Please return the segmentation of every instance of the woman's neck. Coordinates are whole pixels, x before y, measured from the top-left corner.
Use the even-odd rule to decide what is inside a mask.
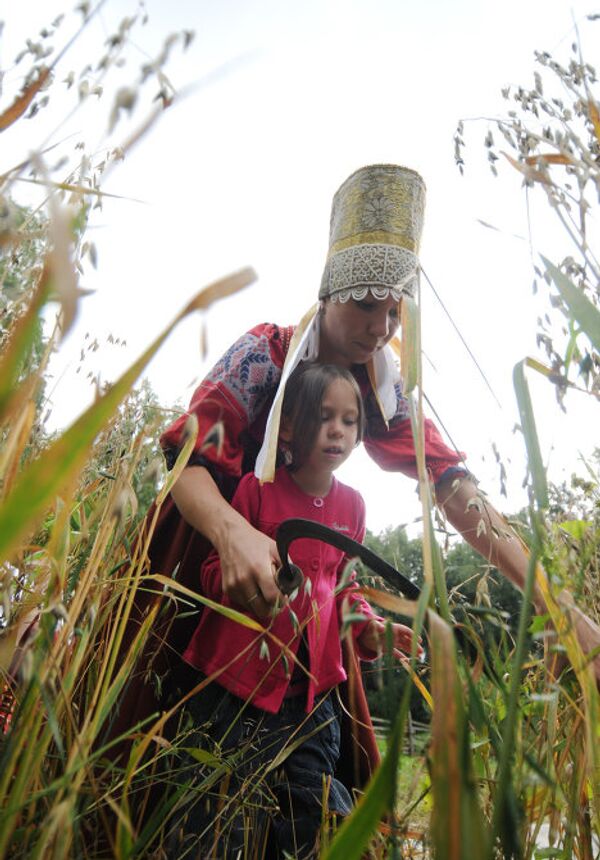
[[[307,466],[302,466],[289,474],[302,491],[308,495],[320,497],[326,496],[330,491],[333,480],[333,476],[331,472],[325,471],[316,471]]]
[[[342,356],[330,346],[325,337],[321,334],[319,349],[316,362],[320,364],[331,364],[349,369],[352,366],[349,360]]]

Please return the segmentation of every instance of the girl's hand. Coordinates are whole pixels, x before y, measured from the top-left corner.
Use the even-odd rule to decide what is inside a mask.
[[[385,649],[386,645],[386,623],[376,619],[371,619],[366,626],[359,637],[359,642],[362,647],[377,653]],[[391,626],[393,647],[395,656],[400,657],[406,655],[410,656],[413,632],[411,628],[399,623],[392,623]],[[419,638],[417,649],[417,657],[422,658],[424,652]]]

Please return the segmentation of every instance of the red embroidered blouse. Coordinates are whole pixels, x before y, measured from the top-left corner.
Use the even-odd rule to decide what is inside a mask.
[[[226,497],[230,499],[240,477],[252,469],[262,440],[269,410],[277,388],[294,327],[282,327],[272,324],[261,324],[252,329],[237,340],[217,363],[195,391],[188,410],[198,418],[199,430],[195,453],[189,463],[207,465]],[[351,369],[360,385],[365,403],[366,423],[365,448],[381,468],[416,477],[416,460],[407,403],[398,384],[397,389],[397,411],[387,428],[382,418],[364,367],[357,365]],[[455,469],[466,471],[460,464],[464,456],[446,446],[432,421],[425,419],[425,452],[427,468],[435,484],[450,470]],[[171,459],[180,448],[187,415],[183,415],[172,424],[162,436],[161,445]],[[220,422],[223,430],[221,446],[209,445],[200,453],[215,426]],[[234,480],[222,481],[224,476]]]

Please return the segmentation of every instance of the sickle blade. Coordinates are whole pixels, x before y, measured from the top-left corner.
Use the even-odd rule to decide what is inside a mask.
[[[412,582],[387,562],[366,547],[343,534],[319,523],[310,520],[299,518],[292,518],[282,522],[278,528],[276,536],[276,541],[279,555],[283,563],[283,568],[287,567],[288,551],[292,542],[297,539],[308,538],[322,541],[342,551],[351,557],[358,557],[368,568],[381,577],[390,585],[412,600],[417,600],[420,594],[420,589]]]

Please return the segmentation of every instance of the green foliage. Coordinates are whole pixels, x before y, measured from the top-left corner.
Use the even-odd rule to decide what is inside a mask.
[[[571,589],[578,603],[590,617],[600,623],[600,602],[598,598],[600,591],[600,450],[596,449],[586,463],[587,475],[583,477],[573,474],[569,482],[550,486],[550,505],[551,517],[549,527],[552,540],[548,547],[545,562],[552,572],[557,583]]]
[[[403,527],[395,527],[389,526],[377,536],[368,530],[364,541],[365,545],[391,564],[416,584],[421,586],[423,582],[422,542],[420,538],[410,540]]]
[[[543,218],[555,218],[570,253],[555,265],[542,256],[535,268],[534,292],[543,279],[549,286],[547,311],[538,318],[537,344],[545,351],[549,366],[530,356],[515,366],[514,380],[531,479],[530,494],[538,509],[528,511],[529,529],[541,566],[531,563],[526,588],[538,590],[537,599],[548,608],[548,617],[535,619],[529,630],[540,643],[545,642],[548,662],[566,653],[574,671],[556,682],[557,671],[549,673],[544,690],[539,687],[540,661],[532,661],[526,633],[528,607],[522,606],[515,653],[507,673],[508,687],[502,698],[502,739],[498,748],[498,767],[491,840],[487,856],[491,858],[499,839],[503,856],[593,856],[590,828],[583,821],[591,815],[597,833],[600,828],[600,805],[596,801],[598,790],[598,694],[593,672],[584,671],[583,643],[592,648],[598,633],[571,606],[570,591],[591,617],[598,619],[598,548],[600,541],[596,511],[598,475],[588,468],[590,480],[576,479],[571,487],[548,487],[537,436],[535,412],[523,371],[528,366],[554,384],[559,401],[565,405],[568,388],[582,387],[597,395],[600,382],[600,303],[597,234],[591,226],[597,211],[597,190],[599,179],[600,125],[596,70],[584,59],[577,39],[566,63],[545,52],[537,52],[533,86],[508,86],[502,93],[512,107],[505,115],[486,123],[485,148],[493,174],[498,175],[496,134],[509,149],[500,153],[523,178],[529,214],[541,197],[549,205],[542,207]],[[551,812],[559,831],[553,850],[541,852],[532,847],[541,822]],[[465,123],[460,122],[455,139],[457,162],[462,171]],[[576,696],[583,732],[575,727],[566,702]],[[576,781],[562,769],[566,757],[585,772]],[[537,817],[532,841],[524,844],[525,820],[531,821],[532,810]],[[486,719],[485,707],[479,707],[481,719]],[[547,630],[549,619],[557,633]],[[558,654],[553,654],[558,637]],[[533,237],[535,221],[529,227]],[[582,765],[588,755],[589,767]],[[573,802],[577,795],[582,805]]]
[[[158,441],[161,433],[172,420],[174,410],[166,410],[161,407],[148,379],[143,379],[139,386],[133,389],[119,406],[110,426],[102,431],[95,441],[82,476],[82,486],[89,485],[102,477],[107,481],[114,481],[132,455],[129,449],[133,438],[141,435],[141,448],[136,454],[136,463],[131,482],[135,511],[135,521],[141,521],[155,496],[164,477],[164,464]]]
[[[150,605],[139,625],[124,639],[133,597],[146,573],[143,539],[133,544],[141,519],[165,474],[157,464],[157,438],[168,414],[160,410],[149,386],[133,389],[136,378],[181,318],[249,284],[254,276],[248,270],[210,286],[193,300],[118,381],[100,391],[97,399],[71,427],[48,437],[39,414],[47,377],[45,359],[72,322],[82,294],[77,283],[83,257],[95,264],[94,244],[85,240],[91,199],[102,200],[99,183],[106,166],[121,162],[125,150],[102,153],[103,162],[93,165],[79,139],[66,177],[55,176],[71,160],[67,152],[53,154],[57,167],[50,170],[31,144],[20,163],[0,178],[0,485],[0,857],[64,857],[133,856],[136,843],[158,846],[163,822],[159,818],[143,828],[129,807],[127,788],[137,795],[136,814],[143,810],[156,768],[164,766],[165,754],[156,725],[146,743],[158,746],[131,775],[109,758],[104,740],[107,722],[132,673],[141,648],[159,616],[158,606]],[[26,115],[31,120],[50,103],[56,87],[65,85],[50,74],[52,48],[46,40],[59,32],[62,15],[35,40],[31,39],[16,64],[29,57],[31,69],[18,77],[24,87],[0,114],[4,135]],[[90,55],[73,95],[76,110],[103,93],[98,81],[90,83],[93,67],[100,77],[119,70],[135,18],[123,20],[96,67]],[[48,215],[34,214],[12,202],[16,181],[24,169],[41,189]],[[160,71],[170,51],[163,56],[146,65],[135,94],[141,97],[145,82],[160,80],[164,97],[170,85]],[[60,303],[60,321],[53,333],[45,334],[44,319],[51,300]],[[158,497],[163,499],[186,462],[177,462]],[[119,122],[124,90],[118,89],[112,126]],[[144,593],[159,592],[163,584],[144,579]],[[95,11],[81,3],[85,29]],[[196,437],[192,428],[183,455],[187,458]],[[153,124],[147,120],[134,136],[138,140]],[[131,741],[144,730],[140,724],[131,728]],[[61,145],[65,151],[75,142],[66,134]],[[107,35],[108,16],[103,21],[102,42]],[[169,50],[179,40],[169,37]]]
[[[501,646],[509,652],[516,632],[521,601],[521,594],[508,580],[484,562],[480,555],[466,543],[461,541],[452,544],[445,555],[444,567],[450,606],[456,617],[462,622],[467,618],[472,633],[489,654]],[[403,527],[389,528],[376,536],[368,531],[365,541],[367,546],[380,555],[419,585],[423,583],[422,538],[408,539]],[[383,658],[363,668],[371,711],[375,716],[390,720],[395,712],[398,699],[407,684],[412,686],[405,672],[394,665],[388,665]],[[412,717],[419,722],[428,722],[431,714],[420,693],[413,686],[410,708]],[[409,618],[391,614],[400,622],[411,623]]]
[[[398,668],[395,662],[382,657],[373,663],[363,664],[363,676],[370,710],[373,716],[392,722],[396,714],[398,705],[407,687],[411,687],[410,696],[410,713],[414,719],[424,722],[429,720],[429,711],[424,703],[421,695],[408,679],[405,671]],[[418,538],[410,540],[403,527],[388,527],[377,536],[368,530],[364,542],[366,546],[392,565],[420,587],[423,583],[423,555],[422,540]],[[361,581],[377,587],[382,585],[364,571],[361,575]],[[412,620],[391,612],[390,617],[402,622],[410,624]]]
[[[2,197],[0,188],[0,355],[6,355],[9,350],[11,338],[18,322],[25,316],[37,283],[41,276],[43,260],[48,248],[48,222],[43,216],[13,202],[8,196]],[[37,379],[30,395],[35,407],[35,415],[32,419],[32,432],[23,453],[24,459],[33,456],[43,445],[47,437],[43,422],[43,410],[46,380],[40,372],[49,344],[49,339],[44,332],[44,322],[41,316],[36,316],[32,321],[26,346],[18,355],[8,381],[12,389],[27,380]],[[0,438],[6,439],[8,431],[6,427],[0,429]],[[7,366],[3,363],[4,373]]]
[[[495,610],[497,614],[481,615],[472,618],[473,624],[481,625],[487,639],[492,638],[498,641],[506,628],[514,632],[519,609],[522,601],[520,593],[509,581],[496,570],[485,563],[479,554],[466,543],[462,542],[451,547],[446,557],[446,578],[451,604],[464,602],[472,607]]]
[[[40,276],[41,264],[47,248],[48,242],[47,234],[48,226],[43,216],[17,204],[7,197],[0,198],[0,353],[5,347],[17,318],[22,314],[30,298],[33,286]],[[43,321],[39,319],[36,325],[32,350],[23,360],[18,377],[20,381],[39,367],[46,342],[43,336]]]

